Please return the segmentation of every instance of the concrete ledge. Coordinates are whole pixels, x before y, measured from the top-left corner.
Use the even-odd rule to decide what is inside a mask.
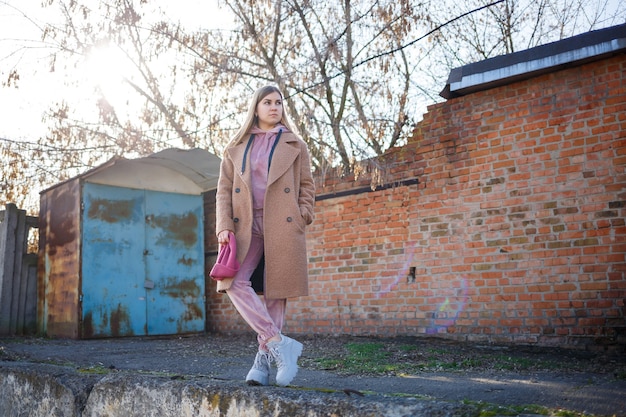
[[[477,416],[477,410],[469,405],[424,399],[375,395],[347,395],[342,392],[330,392],[310,391],[299,388],[259,387],[249,387],[242,383],[199,377],[188,379],[174,379],[164,376],[122,371],[113,371],[105,375],[82,375],[68,367],[32,363],[27,366],[17,363],[7,366],[5,362],[0,370],[0,417],[28,417],[126,417],[137,416],[182,417],[227,416],[231,417],[298,416],[308,417],[327,416],[357,417],[444,416]]]
[[[54,376],[32,372],[26,372],[19,370],[10,370],[3,368],[0,371],[0,415],[4,416],[63,417],[71,417],[80,416],[75,403],[76,396],[69,387],[57,380]]]

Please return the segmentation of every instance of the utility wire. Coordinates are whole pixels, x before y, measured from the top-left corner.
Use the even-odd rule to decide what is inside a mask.
[[[409,47],[440,30],[446,26],[471,14],[496,5],[505,1],[506,0],[498,0],[474,9],[449,20],[410,42],[393,49],[374,55],[356,63],[349,70],[352,70],[367,63],[385,56],[390,55]],[[333,75],[327,77],[323,80],[301,89],[296,89],[297,93],[301,93],[314,88],[324,83],[329,80],[336,78],[346,73],[348,69],[346,69],[338,72]]]
[[[493,6],[503,2],[506,0],[499,0],[480,7],[467,12],[452,19],[436,27],[422,36],[404,45],[398,47],[389,51],[384,52],[365,59],[365,60],[359,62],[352,67],[355,68],[365,64],[375,59],[380,58],[384,56],[393,54],[401,50],[411,46],[429,36],[435,32],[450,24],[467,16],[474,13]]]

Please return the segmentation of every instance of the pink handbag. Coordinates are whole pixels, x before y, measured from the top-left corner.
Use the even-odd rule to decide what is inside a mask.
[[[210,273],[211,278],[218,281],[228,278],[233,278],[239,270],[240,265],[236,258],[236,239],[233,233],[229,231],[229,242],[227,245],[221,246],[217,260]]]

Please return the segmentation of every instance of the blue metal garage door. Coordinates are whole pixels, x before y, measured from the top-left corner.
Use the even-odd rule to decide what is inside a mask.
[[[203,211],[202,196],[157,192],[86,183],[83,185],[82,242],[82,337],[97,337],[177,334],[204,331],[204,318]]]

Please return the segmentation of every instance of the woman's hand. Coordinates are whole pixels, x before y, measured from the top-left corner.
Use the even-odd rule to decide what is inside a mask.
[[[220,232],[219,232],[217,236],[219,245],[222,246],[224,246],[228,244],[229,242],[229,235],[230,231],[228,230],[224,230]]]

